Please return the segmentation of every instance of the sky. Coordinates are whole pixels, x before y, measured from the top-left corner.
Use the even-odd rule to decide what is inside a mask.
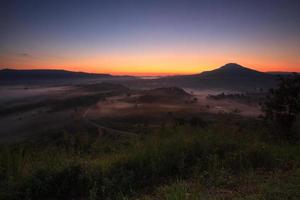
[[[261,71],[300,71],[300,0],[294,0],[147,0],[60,0],[2,0],[0,10],[0,68],[33,69],[61,69],[99,73],[140,75],[191,74],[213,69],[228,63],[233,62]]]

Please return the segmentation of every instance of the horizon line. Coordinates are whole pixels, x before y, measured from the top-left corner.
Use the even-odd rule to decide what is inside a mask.
[[[80,73],[95,74],[104,74],[118,76],[145,76],[145,77],[165,76],[192,75],[199,74],[206,71],[212,71],[210,70],[205,70],[193,73],[182,73],[162,72],[164,73],[156,72],[91,72],[78,70],[74,70],[64,69],[64,67],[58,68],[50,68],[52,67],[46,68],[41,67],[39,68],[20,68],[22,69],[15,67],[17,68],[11,67],[1,67],[0,65],[0,70],[25,70],[23,71],[29,70],[27,71],[34,70],[56,70],[72,72]],[[284,71],[280,70],[270,71],[262,71],[247,67],[244,66],[237,63],[234,63],[246,68],[260,72],[265,73],[300,73],[300,71]],[[224,65],[211,69],[213,70],[217,69],[223,66],[225,66]],[[226,63],[225,65],[230,64],[232,63]]]

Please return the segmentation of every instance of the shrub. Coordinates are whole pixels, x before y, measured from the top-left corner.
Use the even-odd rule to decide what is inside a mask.
[[[290,139],[294,139],[294,135],[291,129],[295,122],[297,116],[300,112],[300,76],[296,74],[289,76],[281,78],[279,83],[278,88],[270,90],[267,96],[265,101],[262,106],[262,110],[264,113],[264,117],[274,128],[274,133],[282,137]]]
[[[288,177],[284,178],[284,180],[280,180],[276,178],[266,185],[263,196],[264,199],[271,200],[296,200],[300,199],[300,170],[298,169],[295,173]]]

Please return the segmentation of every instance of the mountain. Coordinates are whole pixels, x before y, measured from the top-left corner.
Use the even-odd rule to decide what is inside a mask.
[[[113,76],[109,74],[98,74],[60,70],[24,70],[6,69],[0,70],[0,83],[4,83],[8,84],[15,83],[55,83],[70,82],[86,80],[86,81],[90,82],[91,79],[121,80],[129,87],[171,87],[183,87],[199,89],[235,89],[239,90],[259,88],[269,88],[275,86],[278,76],[277,74],[273,74],[261,72],[245,67],[235,63],[229,63],[214,70],[202,72],[202,73],[191,75],[172,76],[149,80],[143,80],[128,76]]]
[[[217,69],[211,71],[207,71],[203,72],[200,74],[199,75],[203,77],[216,78],[251,78],[264,77],[264,78],[269,75],[262,72],[257,71],[249,68],[247,68],[235,63],[229,63]]]
[[[129,76],[115,76],[108,74],[84,73],[86,72],[77,72],[62,70],[43,69],[29,70],[6,69],[2,69],[4,70],[0,70],[0,83],[5,84],[25,84],[23,83],[29,84],[34,83],[32,84],[39,83],[37,84],[44,83],[67,83],[84,81],[88,81],[92,79],[99,79],[112,80],[110,79],[119,80],[131,80],[136,78]]]
[[[80,78],[88,78],[107,77],[111,77],[111,75],[107,74],[96,74],[80,72],[75,72],[63,70],[50,70],[46,69],[28,70],[5,69],[1,70],[0,71],[0,80],[8,80],[19,79],[17,80],[24,79],[59,79]]]
[[[215,70],[207,71],[203,72],[199,74],[190,75],[174,76],[161,78],[159,81],[164,85],[176,86],[203,89],[205,88],[210,89],[212,88],[217,89],[239,89],[262,88],[267,88],[275,86],[277,76],[270,74],[257,71],[240,65],[235,63],[229,63]]]
[[[286,76],[294,74],[294,73],[299,74],[300,74],[299,72],[288,72],[276,71],[272,71],[270,72],[266,72],[266,73],[274,75],[282,76]]]
[[[184,90],[182,88],[174,87],[165,87],[161,88],[158,88],[147,90],[142,91],[140,96],[131,98],[131,101],[141,103],[160,103],[169,102],[167,103],[176,102],[181,102],[190,101],[192,97],[192,95],[188,93]]]

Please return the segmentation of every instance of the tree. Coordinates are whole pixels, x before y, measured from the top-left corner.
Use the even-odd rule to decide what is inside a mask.
[[[274,129],[274,133],[276,133],[280,136],[285,137],[291,139],[295,136],[293,130],[292,132],[292,127],[296,120],[297,116],[300,112],[300,77],[298,74],[294,74],[285,77],[281,77],[279,80],[278,88],[270,90],[267,96],[265,101],[262,105],[262,110],[264,114],[264,118],[271,124]]]

